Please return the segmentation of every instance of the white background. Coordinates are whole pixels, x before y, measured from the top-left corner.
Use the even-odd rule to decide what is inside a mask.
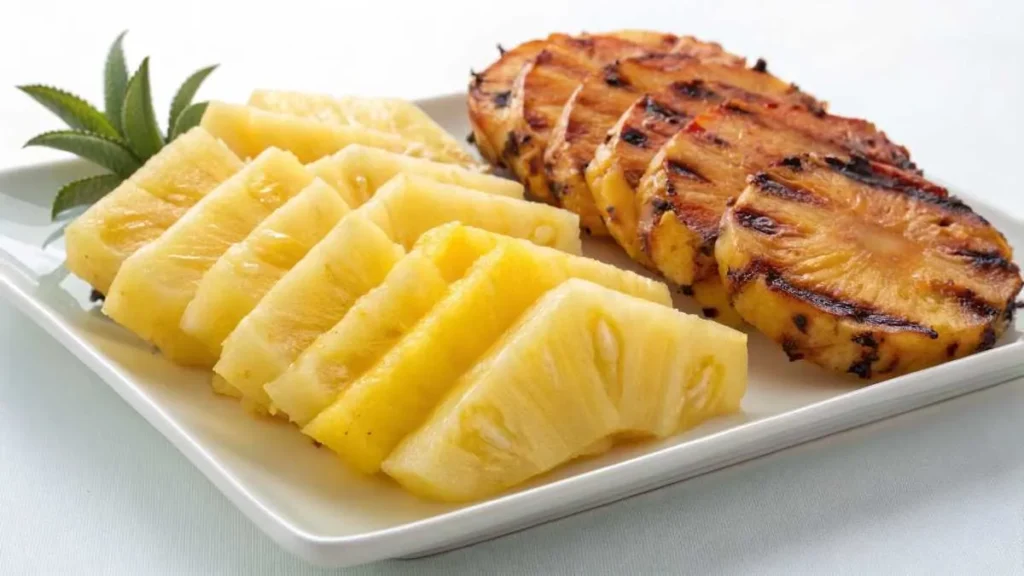
[[[126,44],[131,64],[149,54],[160,111],[188,72],[212,62],[222,63],[201,94],[241,101],[254,86],[415,97],[461,89],[470,67],[482,68],[497,55],[494,43],[510,44],[549,32],[641,27],[698,35],[753,58],[765,56],[772,72],[831,102],[834,112],[870,118],[907,147],[928,173],[1023,218],[1024,198],[1019,181],[1024,117],[1024,2],[965,2],[575,2],[540,1],[271,3],[161,2],[21,2],[0,8],[0,167],[55,158],[55,153],[19,148],[31,136],[59,123],[12,86],[46,81],[100,102],[102,59],[114,35],[130,28]],[[1024,380],[863,428],[525,532],[427,560],[385,563],[356,569],[352,573],[541,573],[1024,574]],[[8,305],[0,303],[0,574],[195,574],[320,573],[278,549],[239,513],[161,437],[99,380]]]

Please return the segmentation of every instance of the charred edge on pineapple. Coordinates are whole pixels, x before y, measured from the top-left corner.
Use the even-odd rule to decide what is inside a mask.
[[[959,347],[959,342],[952,342],[947,346],[946,350],[946,354],[947,358],[953,358],[957,352]]]
[[[680,285],[678,289],[680,293],[681,293],[687,296],[694,296],[694,291],[692,286],[686,285]]]
[[[696,80],[682,81],[671,84],[671,89],[678,94],[684,97],[697,100],[709,100],[718,98],[718,94],[714,91],[707,87],[704,81],[697,79]]]
[[[969,207],[956,197],[948,196],[948,192],[942,187],[924,182],[915,182],[907,178],[901,178],[895,174],[888,174],[880,172],[865,158],[855,155],[848,161],[832,156],[825,157],[826,164],[838,173],[850,179],[874,188],[890,190],[907,195],[915,199],[947,209],[954,212],[971,214],[984,221],[981,217],[975,214]]]
[[[695,121],[691,121],[684,129],[687,133],[693,134],[701,138],[707,142],[721,148],[726,148],[731,146],[729,142],[708,131]]]
[[[504,56],[507,51],[499,42],[496,46],[500,56]]]
[[[958,249],[952,254],[968,258],[972,266],[984,270],[999,270],[1018,274],[1019,270],[1018,266],[1010,261],[996,251],[986,252],[967,249]]]
[[[932,328],[908,319],[874,309],[869,305],[842,300],[834,296],[794,285],[782,276],[779,271],[763,260],[754,260],[746,268],[738,270],[729,270],[727,274],[730,281],[730,293],[736,293],[756,278],[762,278],[766,286],[769,290],[809,304],[833,316],[850,319],[861,324],[881,326],[899,329],[922,334],[932,339],[938,338],[938,333]]]
[[[755,64],[752,68],[753,71],[763,73],[767,73],[767,64],[766,60],[762,58],[758,58]],[[796,88],[795,84],[793,88]]]
[[[643,103],[646,115],[666,122],[670,124],[676,124],[687,117],[686,115],[660,103],[655,100],[648,95],[644,99]]]
[[[980,341],[976,350],[979,352],[991,349],[995,346],[997,339],[995,331],[993,327],[990,325],[985,327]]]
[[[619,71],[618,63],[614,63],[604,67],[604,81],[608,86],[615,87],[624,87],[629,85],[629,82],[622,77]]]
[[[804,358],[804,354],[799,349],[799,344],[794,340],[788,337],[784,337],[781,343],[783,351],[787,356],[790,362],[798,361]]]
[[[501,92],[495,93],[493,97],[493,101],[496,108],[500,109],[508,106],[511,95],[511,91],[506,90]]]
[[[483,82],[483,74],[479,73],[472,69],[470,69],[470,75],[472,79],[471,85],[475,88],[477,88],[481,86]]]
[[[626,128],[621,135],[621,139],[630,145],[641,148],[645,147],[647,140],[647,136],[642,132],[633,128]]]
[[[757,187],[760,192],[789,201],[801,203],[818,205],[822,204],[822,200],[810,191],[802,188],[784,184],[774,179],[766,173],[760,172],[748,178],[748,182]]]
[[[710,307],[702,308],[702,313],[706,318],[713,319],[719,316],[719,312],[716,308]]]
[[[89,302],[92,303],[102,302],[105,301],[105,295],[96,289],[92,289],[89,296]]]
[[[847,372],[855,375],[862,379],[867,379],[872,377],[872,366],[879,358],[876,348],[866,348],[859,359],[851,364],[848,368]]]
[[[671,159],[666,161],[665,165],[667,170],[672,174],[692,180],[707,183],[709,180],[692,167],[681,162]]]
[[[805,334],[807,333],[808,318],[803,314],[797,314],[793,315],[792,320],[797,329],[802,333]]]
[[[471,132],[466,136],[466,142],[471,145],[475,145],[476,141],[475,134]]]
[[[779,223],[769,216],[750,208],[744,207],[733,212],[733,219],[741,226],[753,230],[766,235],[776,235],[779,231]]]
[[[973,290],[962,288],[954,288],[950,290],[961,308],[979,318],[986,320],[991,320],[1000,316],[1002,311],[997,308],[980,297]]]
[[[878,348],[879,344],[875,338],[873,333],[869,332],[864,332],[854,336],[851,340],[859,345],[870,348]]]
[[[740,105],[735,102],[730,100],[723,104],[724,110],[730,113],[743,116],[754,116],[753,112],[740,106]]]

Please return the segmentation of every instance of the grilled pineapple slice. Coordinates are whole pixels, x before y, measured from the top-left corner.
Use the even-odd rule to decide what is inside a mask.
[[[66,267],[102,293],[107,293],[123,262],[141,247],[157,238],[211,190],[242,168],[242,162],[222,143],[201,128],[194,128],[166,146],[126,181],[95,204],[68,226],[65,232],[67,258]]]
[[[440,183],[414,176],[398,175],[378,191],[374,198],[347,216],[276,284],[224,342],[223,354],[214,369],[254,404],[267,408],[271,403],[263,387],[280,376],[297,357],[318,337],[340,321],[358,298],[380,284],[394,265],[424,232],[445,223],[456,221],[574,253],[579,253],[578,220],[573,214],[547,206]]]
[[[336,190],[318,178],[304,189],[271,214],[243,240],[230,247],[203,276],[182,318],[181,327],[184,332],[202,342],[219,357],[222,343],[244,317],[249,313],[276,282],[290,269],[350,211]]]
[[[309,423],[302,431],[332,449],[358,470],[368,473],[376,472],[382,462],[404,437],[422,424],[434,407],[455,383],[534,301],[569,277],[581,277],[621,291],[669,306],[670,298],[665,285],[603,263],[520,242],[500,246],[476,262],[464,278],[452,285],[446,296],[367,372],[349,386],[337,400]]]
[[[303,426],[330,404],[346,387],[374,364],[438,302],[444,297],[450,283],[462,277],[475,260],[509,238],[452,222],[424,233],[409,254],[395,265],[382,284],[359,299],[339,323],[322,335],[298,357],[283,375],[265,386],[274,408],[287,414],[293,422]]]
[[[361,126],[326,124],[312,119],[264,111],[253,107],[216,102],[210,102],[200,125],[213,135],[219,138],[241,158],[254,158],[268,148],[274,147],[290,151],[304,163],[309,163],[334,153],[352,144],[361,144],[394,152],[439,161],[446,161],[432,150],[418,143],[393,134],[365,128]]]
[[[678,39],[674,36],[652,33],[642,34],[634,32],[625,40],[614,33],[603,35],[586,35],[575,37],[559,34],[550,36],[543,49],[524,67],[512,86],[508,112],[504,116],[504,130],[498,137],[503,159],[511,170],[535,197],[549,202],[553,201],[542,166],[542,155],[552,128],[561,114],[564,105],[580,81],[590,72],[610,62],[623,58],[640,55],[650,51],[669,51]],[[580,214],[584,229],[600,223],[587,221],[586,215]]]
[[[695,426],[707,418],[737,411],[746,388],[746,336],[734,330],[581,280],[570,279],[541,298],[458,383],[422,426],[404,440],[383,464],[383,470],[417,495],[438,500],[463,501],[488,497],[574,458],[608,448],[600,441],[625,434],[662,437]]]
[[[472,130],[472,141],[486,160],[496,166],[505,167],[501,159],[501,152],[505,144],[503,140],[505,117],[508,113],[508,107],[513,85],[522,70],[544,47],[546,40],[532,40],[519,45],[508,51],[501,49],[501,57],[481,73],[471,72],[467,101],[469,118]]]
[[[1003,236],[970,208],[935,185],[885,165],[872,163],[862,158],[801,156],[788,158],[752,177],[748,186],[724,216],[716,250],[720,274],[735,307],[742,317],[781,345],[792,360],[804,359],[827,368],[865,378],[890,376],[917,370],[992,347],[1010,323],[1022,281],[1010,247]]]
[[[323,158],[307,166],[308,169],[338,190],[349,205],[354,208],[362,205],[382,186],[393,177],[399,174],[405,174],[422,176],[439,182],[453,184],[494,194],[516,198],[523,198],[523,186],[511,180],[477,172],[452,164],[441,163],[407,156],[361,145],[350,145],[334,155]]]
[[[309,184],[313,178],[292,154],[271,148],[208,194],[157,239],[140,249],[125,261],[111,287],[103,308],[104,313],[142,338],[156,345],[170,360],[183,365],[209,367],[216,361],[218,349],[206,345],[182,331],[180,325],[185,309],[194,296],[203,276],[233,244],[242,240],[268,216]]]
[[[799,106],[765,106],[760,103],[731,100],[696,118],[667,142],[655,156],[640,184],[637,198],[640,221],[634,234],[643,251],[666,278],[683,286],[695,286],[694,295],[706,310],[725,315],[732,314],[723,306],[726,296],[719,282],[713,249],[721,216],[730,198],[734,198],[745,187],[747,175],[782,157],[807,152],[840,154],[850,150],[873,157],[888,158],[906,151],[889,142],[884,134],[865,122],[807,110]]]
[[[432,151],[433,156],[443,161],[469,166],[476,166],[477,162],[464,150],[456,139],[413,103],[398,99],[347,97],[338,98],[325,95],[271,90],[257,90],[252,93],[248,105],[267,111],[313,119],[323,122],[340,125],[361,126],[372,130],[396,134],[407,140],[421,143]]]

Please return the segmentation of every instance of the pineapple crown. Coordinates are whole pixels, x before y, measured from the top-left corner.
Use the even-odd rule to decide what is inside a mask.
[[[72,153],[110,172],[74,181],[60,187],[51,209],[51,217],[56,220],[73,209],[93,204],[115,188],[167,144],[199,123],[209,102],[192,103],[193,98],[208,75],[216,69],[216,64],[199,70],[188,77],[175,94],[170,107],[166,136],[158,124],[152,102],[148,57],[143,59],[137,70],[129,77],[123,47],[126,31],[121,33],[110,47],[104,69],[104,113],[76,94],[50,86],[38,84],[17,86],[21,90],[60,118],[69,128],[43,133],[29,140],[24,146],[42,146]]]

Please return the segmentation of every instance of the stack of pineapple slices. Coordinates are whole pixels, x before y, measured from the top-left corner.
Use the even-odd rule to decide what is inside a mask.
[[[737,411],[746,385],[746,337],[738,331],[674,311],[665,285],[582,256],[576,214],[523,200],[522,185],[476,171],[468,155],[419,109],[405,102],[338,99],[265,91],[254,94],[249,106],[211,104],[201,126],[166,147],[130,180],[68,227],[68,268],[106,293],[104,312],[182,365],[213,369],[214,390],[240,398],[251,410],[285,416],[358,470],[371,474],[382,469],[416,494],[443,500],[468,500],[491,495],[619,439],[667,436],[714,416]]]

